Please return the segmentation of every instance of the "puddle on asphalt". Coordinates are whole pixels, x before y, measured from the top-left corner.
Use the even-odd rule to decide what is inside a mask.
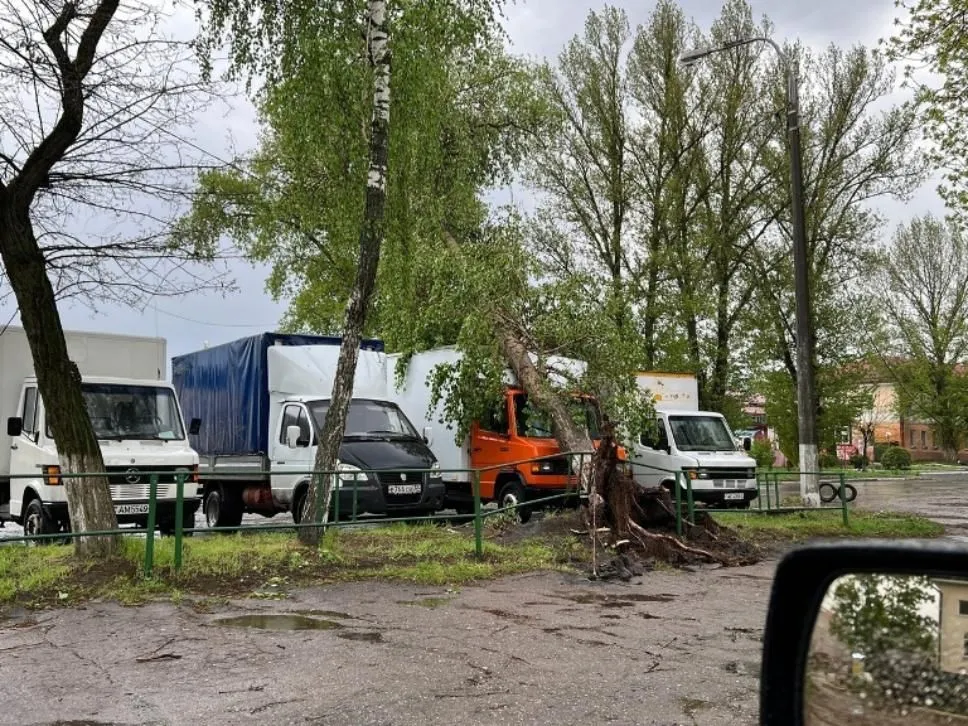
[[[337,611],[314,609],[302,609],[298,610],[293,610],[292,613],[305,616],[326,618],[333,619],[339,619],[350,620],[355,618],[349,614]]]
[[[375,631],[371,631],[369,632],[343,632],[338,634],[337,637],[348,640],[375,643],[379,643],[383,642],[383,636],[381,632]]]
[[[266,630],[284,631],[307,630],[327,630],[338,629],[344,627],[340,623],[330,620],[309,617],[304,615],[292,614],[264,614],[260,615],[249,615],[221,618],[213,622],[218,625],[236,627],[247,627]]]

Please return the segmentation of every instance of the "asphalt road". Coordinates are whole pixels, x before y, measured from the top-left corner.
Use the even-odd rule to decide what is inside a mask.
[[[216,609],[158,603],[134,609],[100,602],[67,610],[17,614],[0,624],[0,681],[3,685],[0,725],[79,724],[359,724],[364,726],[582,724],[714,726],[757,723],[761,639],[773,562],[744,568],[653,572],[628,585],[593,583],[577,575],[538,573],[467,587],[459,591],[372,582],[296,591],[285,601],[240,600]],[[222,624],[224,618],[255,615],[258,625],[272,624],[260,618],[282,612],[313,619],[326,629],[272,630]]]

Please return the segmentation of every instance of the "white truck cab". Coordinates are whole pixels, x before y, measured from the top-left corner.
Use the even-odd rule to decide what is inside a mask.
[[[118,523],[147,524],[151,474],[158,474],[157,495],[157,523],[162,532],[174,530],[177,476],[185,477],[183,510],[185,526],[192,527],[199,504],[196,488],[199,458],[188,442],[189,429],[197,428],[198,422],[186,427],[174,388],[160,377],[162,370],[154,364],[165,357],[164,340],[65,332],[70,352],[82,371],[82,394],[103,456]],[[49,426],[47,413],[34,376],[23,376],[24,369],[33,374],[26,342],[0,338],[0,395],[9,443],[0,447],[0,521],[11,520],[23,526],[26,534],[50,534],[70,529],[64,480],[61,473],[56,441]],[[157,378],[85,375],[85,369],[148,373],[148,365]],[[79,349],[96,352],[80,362],[73,356]]]
[[[746,453],[752,442],[745,440],[739,448],[725,419],[720,413],[698,410],[698,389],[695,377],[687,374],[642,373],[638,376],[639,386],[653,396],[656,409],[655,431],[640,434],[633,446],[630,458],[635,481],[645,487],[665,486],[674,490],[675,472],[682,471],[690,478],[694,500],[708,505],[745,508],[757,497],[756,462]]]

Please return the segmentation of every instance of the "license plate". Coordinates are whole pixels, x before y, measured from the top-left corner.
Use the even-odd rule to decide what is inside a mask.
[[[131,514],[147,514],[150,506],[146,503],[144,504],[127,504],[115,505],[114,508],[116,514],[126,515]]]
[[[399,484],[397,485],[388,485],[387,490],[388,494],[402,495],[403,494],[417,494],[422,492],[422,484]]]
[[[741,500],[744,498],[744,494],[741,492],[733,492],[729,493],[724,493],[724,500]]]

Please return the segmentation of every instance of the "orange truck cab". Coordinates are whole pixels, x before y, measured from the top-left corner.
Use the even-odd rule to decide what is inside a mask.
[[[500,506],[509,506],[573,491],[577,493],[578,483],[577,472],[572,470],[572,456],[555,456],[561,452],[548,417],[528,405],[526,392],[512,383],[506,388],[504,398],[485,419],[473,422],[466,440],[457,444],[451,431],[443,430],[433,437],[432,430],[440,425],[442,403],[431,411],[428,378],[437,365],[452,363],[461,355],[453,348],[441,348],[412,355],[408,363],[407,374],[399,388],[394,380],[390,386],[390,396],[418,428],[422,427],[438,460],[446,487],[445,508],[453,508],[463,515],[473,512],[473,470],[480,471],[480,491],[482,503],[498,502]],[[600,442],[601,416],[596,398],[576,393],[572,398],[573,411],[579,423],[584,423],[596,449]],[[541,508],[545,503],[536,503],[534,507],[521,508],[517,511],[522,521],[527,521],[533,508]],[[394,355],[388,357],[388,378],[395,375]],[[567,500],[552,500],[547,506],[563,506]],[[619,459],[627,460],[626,451],[619,449]]]

